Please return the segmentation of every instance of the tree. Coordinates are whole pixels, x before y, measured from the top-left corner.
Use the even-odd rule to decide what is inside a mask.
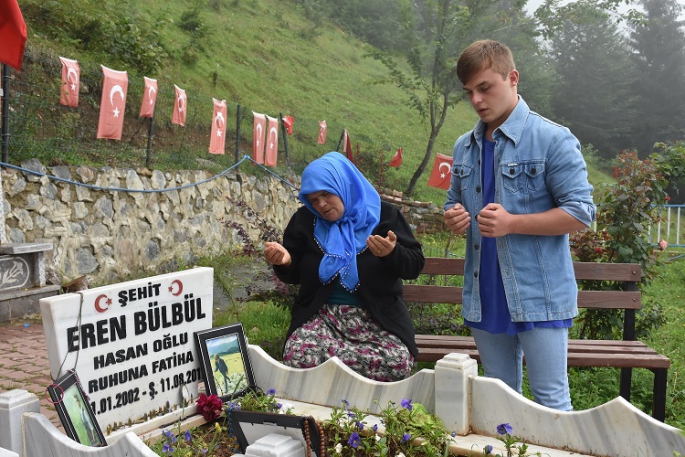
[[[593,2],[578,2],[550,41],[550,53],[556,64],[558,78],[552,99],[552,106],[555,118],[562,119],[564,124],[571,129],[583,144],[592,144],[603,158],[612,159],[619,150],[631,145],[625,143],[634,123],[636,98],[632,95],[635,73],[634,65],[629,55],[627,43],[609,14],[599,9]]]
[[[683,138],[685,107],[685,35],[683,31],[683,21],[679,19],[683,8],[676,0],[641,0],[645,11],[644,22],[634,26],[631,35],[632,57],[637,69],[638,77],[633,87],[639,99],[638,104],[640,115],[633,127],[633,141],[641,157],[649,156],[656,142],[670,142]]]

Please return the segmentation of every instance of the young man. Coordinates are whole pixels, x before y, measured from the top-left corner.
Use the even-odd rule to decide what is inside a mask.
[[[457,64],[457,74],[470,101],[480,119],[473,130],[460,137],[454,146],[452,177],[444,214],[446,224],[453,233],[467,235],[462,314],[474,337],[486,376],[498,378],[520,393],[522,389],[522,359],[525,354],[529,383],[536,402],[560,410],[572,410],[567,375],[568,329],[577,313],[577,290],[567,234],[590,225],[596,212],[579,143],[568,129],[552,122],[533,112],[517,93],[519,75],[508,47],[491,39],[472,43],[462,54]]]

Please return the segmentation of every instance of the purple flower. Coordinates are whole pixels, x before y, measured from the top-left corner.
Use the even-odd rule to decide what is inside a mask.
[[[271,388],[267,390],[266,395],[269,396],[274,396],[276,394],[276,390],[273,388]]]
[[[509,434],[513,433],[513,427],[508,423],[504,423],[497,426],[497,430],[498,434],[502,435]]]
[[[457,434],[456,431],[452,431],[451,434],[452,437],[456,437]]]
[[[279,410],[281,409],[283,405],[281,404],[283,403],[278,402],[280,403],[276,403],[276,409]]]
[[[372,429],[375,433],[378,429],[378,425],[376,424],[374,424],[372,428]]]
[[[349,412],[347,413],[348,417],[353,419],[356,418],[356,414],[353,412]]]
[[[413,408],[412,401],[412,399],[409,399],[403,398],[401,401],[401,406],[404,408],[409,410],[410,412]]]
[[[174,452],[174,448],[168,443],[165,443],[162,450],[165,453],[170,453]]]
[[[358,433],[356,432],[352,432],[348,441],[348,443],[352,448],[356,448],[359,446],[361,439]]]
[[[364,424],[362,422],[358,421],[356,421],[356,426],[361,430],[365,429],[364,428]]]
[[[345,410],[347,410],[347,409],[349,405],[350,404],[348,400],[344,399],[343,398],[342,402]]]
[[[491,454],[493,449],[494,448],[490,445],[486,445],[484,448],[484,453],[487,455]]]
[[[173,432],[169,431],[163,431],[163,434],[167,440],[168,443],[172,444],[176,443],[177,439]]]
[[[409,433],[405,433],[402,437],[401,443],[405,443],[411,439],[411,435]]]
[[[187,430],[184,435],[185,440],[188,442],[190,442],[192,438],[190,430]]]

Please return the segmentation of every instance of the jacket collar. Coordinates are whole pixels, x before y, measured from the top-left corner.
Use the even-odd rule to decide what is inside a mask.
[[[523,129],[530,112],[530,108],[520,95],[518,95],[518,102],[511,114],[503,124],[495,130],[495,137],[499,131],[508,138],[517,146],[520,141],[523,134]],[[482,120],[478,120],[474,128],[471,132],[467,146],[470,145],[471,141],[476,141],[480,146],[486,125]]]

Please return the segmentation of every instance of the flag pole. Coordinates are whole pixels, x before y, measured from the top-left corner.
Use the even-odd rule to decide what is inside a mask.
[[[151,165],[152,148],[154,136],[154,122],[155,110],[153,109],[152,115],[149,119],[148,137],[147,141],[146,160],[146,167],[149,169]]]
[[[239,162],[238,161],[240,147],[241,125],[240,118],[241,120],[241,105],[239,104],[237,105],[236,120],[236,130],[235,153],[235,163]]]
[[[344,128],[343,130],[338,143],[336,149],[337,152],[341,152],[340,149],[344,138],[345,130]]]
[[[289,152],[287,135],[287,131],[284,123],[284,119],[282,113],[279,113],[281,130],[281,134],[283,138],[285,155],[286,157],[286,161],[288,165],[289,168],[291,165],[289,157]]]
[[[9,139],[10,135],[9,130],[9,103],[10,93],[9,89],[10,81],[10,66],[4,63],[2,65],[2,145],[2,160],[4,163],[8,163],[8,159]]]

